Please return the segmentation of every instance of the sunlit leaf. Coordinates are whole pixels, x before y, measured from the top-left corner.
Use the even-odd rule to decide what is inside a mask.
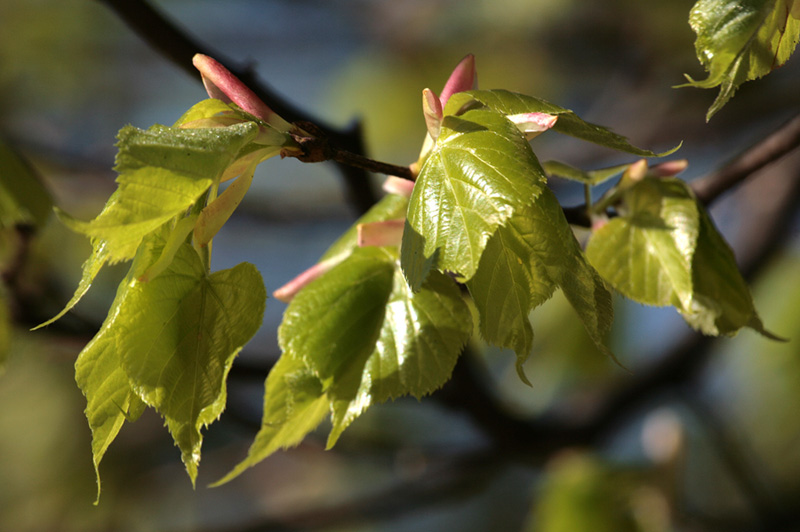
[[[658,306],[674,305],[678,308],[688,309],[693,301],[692,260],[697,243],[699,228],[698,207],[693,195],[684,182],[674,179],[644,179],[627,191],[624,215],[613,219],[594,232],[587,247],[587,254],[593,265],[622,295],[641,303]]]
[[[249,449],[247,457],[224,477],[213,485],[219,485],[227,482],[258,463],[277,450],[297,445],[309,432],[313,431],[330,412],[329,400],[323,391],[319,379],[310,372],[301,361],[285,352],[270,372],[265,384],[264,409],[261,427]]]
[[[662,153],[658,153],[633,146],[625,137],[614,133],[604,127],[589,123],[584,121],[573,112],[538,98],[504,90],[478,90],[459,93],[452,97],[445,108],[445,115],[457,113],[465,106],[470,107],[470,101],[478,102],[482,105],[505,115],[512,115],[535,112],[556,115],[558,119],[552,130],[558,132],[613,149],[645,157],[660,157],[668,155],[678,149],[677,147]]]
[[[746,2],[739,0],[698,0],[691,11],[689,21],[697,36],[695,47],[698,58],[708,73],[708,77],[701,81],[695,81],[687,75],[690,83],[683,85],[704,88],[720,87],[720,92],[707,113],[708,120],[727,103],[741,84],[763,76],[785,63],[794,51],[800,37],[800,18],[797,14],[797,0],[750,0]]]
[[[622,173],[630,165],[624,164],[596,170],[584,171],[564,163],[557,161],[545,161],[542,166],[549,177],[557,177],[576,181],[590,185],[597,185],[604,182],[613,177]]]
[[[410,266],[410,258],[417,257],[416,264],[424,263],[420,253],[427,259],[439,250],[437,268],[456,273],[463,281],[471,278],[477,268],[486,243],[499,227],[536,198],[544,187],[545,176],[528,143],[513,123],[500,114],[486,109],[467,111],[463,116],[445,116],[437,142],[421,170],[409,203],[408,224],[423,239],[414,239],[411,231],[404,235],[402,261],[404,271],[412,287],[421,284],[411,273],[424,271]]]
[[[623,295],[637,302],[657,306],[673,305],[692,327],[710,335],[735,334],[741,327],[749,326],[768,336],[755,311],[748,287],[739,272],[733,254],[685,182],[672,178],[648,178],[643,179],[625,191],[620,216],[594,231],[587,247],[587,255],[598,272]]]
[[[378,340],[366,361],[356,358],[351,358],[339,381],[335,383],[328,392],[333,412],[333,425],[327,444],[332,447],[344,429],[373,403],[410,395],[420,398],[440,388],[450,377],[460,354],[472,331],[472,320],[467,306],[453,280],[439,272],[432,272],[419,292],[412,291],[405,281],[400,270],[394,272],[393,289],[385,308],[385,315]]]
[[[496,345],[513,349],[517,355],[517,367],[521,378],[527,382],[521,368],[531,351],[533,333],[528,317],[531,310],[548,299],[556,287],[560,287],[575,310],[590,336],[601,351],[613,357],[604,342],[613,321],[613,310],[611,296],[600,277],[587,262],[555,197],[549,189],[545,189],[530,207],[514,217],[508,224],[500,228],[488,244],[477,273],[468,283],[469,288],[481,317],[481,331],[487,341]]]
[[[225,379],[235,356],[261,325],[266,295],[260,275],[252,265],[244,263],[233,268],[207,275],[195,250],[186,243],[178,251],[170,267],[150,282],[132,281],[127,290],[127,295],[117,314],[117,344],[122,353],[123,365],[133,388],[143,401],[163,415],[178,447],[192,481],[196,478],[202,440],[201,428],[215,421],[224,408],[226,394]]]

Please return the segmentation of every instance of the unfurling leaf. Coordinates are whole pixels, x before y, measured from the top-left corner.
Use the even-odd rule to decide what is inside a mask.
[[[680,86],[692,86],[702,88],[720,87],[720,92],[707,113],[707,121],[728,102],[742,83],[762,77],[786,62],[794,51],[800,37],[800,19],[797,15],[798,5],[797,0],[755,0],[744,2],[737,0],[699,0],[691,10],[689,21],[697,36],[695,44],[697,56],[708,73],[708,78],[697,82],[687,75],[690,83]]]
[[[499,227],[536,198],[544,187],[545,176],[527,141],[514,124],[499,113],[486,109],[465,112],[462,116],[446,116],[438,139],[420,172],[410,200],[407,225],[414,231],[404,231],[402,262],[404,271],[411,286],[418,286],[421,280],[416,277],[421,270],[412,263],[421,264],[438,252],[437,268],[455,273],[461,280],[467,280],[474,275],[487,242]]]
[[[586,122],[571,111],[538,98],[504,90],[473,90],[459,93],[453,96],[444,110],[445,115],[459,115],[466,109],[473,109],[477,106],[491,109],[499,113],[510,116],[528,113],[542,113],[556,117],[557,121],[552,126],[553,131],[571,136],[616,150],[645,157],[661,157],[673,153],[679,146],[662,153],[658,153],[633,146],[626,138],[600,126]]]

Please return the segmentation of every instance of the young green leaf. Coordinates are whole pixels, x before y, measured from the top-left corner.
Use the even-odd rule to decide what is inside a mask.
[[[440,272],[433,271],[421,289],[414,293],[406,283],[400,270],[395,268],[392,291],[385,307],[385,315],[376,344],[366,360],[355,357],[350,358],[338,381],[327,391],[331,401],[333,426],[328,441],[328,447],[332,447],[345,429],[374,402],[381,402],[407,395],[419,398],[438,389],[449,379],[458,358],[472,331],[472,320],[468,309],[454,281]]]
[[[391,248],[364,247],[352,249],[348,257],[309,284],[294,297],[286,311],[278,334],[283,354],[267,379],[262,427],[248,453],[248,457],[217,484],[226,482],[281,448],[297,444],[309,432],[314,429],[329,411],[333,416],[333,426],[327,442],[332,447],[345,428],[371,405],[405,395],[420,397],[436,390],[448,380],[461,350],[472,332],[471,315],[454,281],[439,272],[434,272],[418,292],[409,289],[397,264],[396,251]]]
[[[106,247],[107,260],[111,263],[132,258],[143,238],[167,221],[184,212],[200,198],[205,192],[239,156],[241,149],[255,138],[259,127],[253,123],[243,123],[224,128],[186,130],[155,125],[146,131],[128,127],[120,131],[117,157],[118,189],[99,216],[89,222],[81,222],[62,213],[62,221],[71,228],[90,237],[97,246],[101,240]]]
[[[404,235],[401,261],[410,286],[420,286],[420,280],[413,275],[424,270],[411,267],[410,258],[417,257],[416,264],[422,263],[439,249],[438,268],[456,273],[464,281],[474,275],[487,242],[497,229],[537,197],[544,187],[545,176],[527,141],[514,124],[499,113],[486,109],[468,111],[460,116],[445,116],[437,142],[421,170],[409,203],[408,224],[413,231]],[[422,239],[412,239],[415,232]]]
[[[745,2],[738,0],[698,0],[690,12],[689,23],[697,35],[695,46],[698,58],[708,73],[708,78],[697,82],[687,75],[689,83],[680,86],[692,86],[702,88],[720,87],[720,92],[708,111],[706,118],[708,120],[727,103],[742,83],[764,76],[787,61],[800,39],[800,18],[797,14],[797,0],[753,0]]]
[[[285,352],[270,372],[265,383],[264,408],[261,427],[244,460],[225,476],[212,485],[216,486],[226,483],[239,475],[244,471],[260,462],[277,450],[297,445],[309,432],[313,431],[330,412],[329,400],[324,393],[319,379],[310,372],[301,361]]]
[[[557,177],[567,179],[589,185],[598,185],[620,174],[631,165],[627,164],[617,165],[610,167],[596,170],[584,171],[562,162],[556,161],[547,161],[542,164],[545,173],[550,177]]]
[[[672,178],[645,177],[624,192],[620,215],[595,231],[587,245],[587,255],[599,273],[623,295],[640,303],[657,306],[673,305],[692,327],[710,335],[734,335],[741,327],[749,326],[769,337],[775,337],[764,329],[755,311],[749,290],[738,269],[732,252],[685,182]]]
[[[484,106],[505,115],[515,115],[525,113],[544,113],[557,116],[558,120],[552,128],[554,131],[613,149],[645,157],[662,157],[670,154],[677,150],[679,146],[665,152],[658,153],[633,146],[625,137],[614,133],[606,128],[593,124],[584,121],[573,112],[538,98],[504,90],[476,90],[454,94],[445,108],[445,115],[459,114],[463,108],[470,109],[477,105]]]
[[[684,182],[676,179],[660,179],[644,178],[625,193],[624,215],[613,219],[593,233],[587,247],[587,255],[594,266],[622,295],[641,303],[657,306],[672,305],[680,309],[690,309],[693,296],[692,261],[698,238],[699,223],[697,202]]]
[[[178,447],[191,479],[195,480],[202,441],[201,428],[215,421],[224,408],[226,395],[225,380],[235,356],[261,325],[266,295],[260,275],[252,265],[244,263],[233,268],[207,275],[198,255],[190,244],[184,244],[177,252],[171,266],[147,284],[135,280],[130,283],[124,304],[120,306],[116,317],[117,345],[122,354],[122,362],[132,387],[145,403],[153,407],[163,415]]]
[[[590,336],[600,350],[613,358],[612,354],[605,345],[605,338],[613,321],[613,310],[611,296],[600,277],[587,262],[555,197],[549,189],[545,189],[530,207],[512,218],[508,224],[500,228],[487,247],[476,275],[467,283],[481,317],[481,331],[487,341],[496,345],[513,349],[517,355],[517,369],[523,381],[528,382],[521,369],[531,350],[533,334],[528,317],[531,310],[550,298],[555,288],[560,287],[580,318]]]

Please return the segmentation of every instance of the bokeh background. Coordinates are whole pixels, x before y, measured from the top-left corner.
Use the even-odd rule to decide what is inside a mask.
[[[56,313],[73,292],[90,244],[51,218],[32,238],[23,273],[4,297],[11,324],[10,356],[0,382],[0,531],[510,530],[575,531],[761,530],[769,522],[796,531],[788,503],[800,499],[800,265],[797,216],[783,226],[788,237],[751,278],[756,305],[767,327],[791,340],[775,344],[747,330],[735,338],[702,343],[713,355],[695,375],[649,396],[592,447],[508,458],[492,451],[492,436],[444,391],[425,401],[403,400],[373,408],[346,432],[334,451],[323,451],[325,427],[294,450],[279,453],[225,487],[206,488],[242,458],[260,421],[264,373],[279,354],[275,335],[285,304],[269,299],[263,328],[242,354],[230,379],[228,411],[208,430],[197,489],[193,491],[168,432],[153,412],[124,428],[102,463],[103,495],[96,508],[89,430],[82,413],[85,403],[73,379],[73,361],[102,321],[124,268],[106,268],[79,306],[56,327],[29,333],[28,328]],[[291,102],[339,128],[360,120],[370,156],[403,165],[416,159],[425,131],[419,96],[425,86],[439,91],[453,66],[468,52],[476,55],[481,88],[504,88],[545,98],[630,138],[637,145],[663,151],[683,141],[677,156],[690,160],[685,179],[704,176],[771,132],[800,109],[800,70],[797,57],[764,79],[744,85],[730,103],[707,125],[704,114],[717,92],[674,88],[686,73],[702,80],[687,19],[692,0],[405,0],[162,0],[153,4],[205,44],[255,68],[260,77]],[[31,162],[61,209],[87,220],[98,212],[114,188],[115,133],[124,125],[170,124],[205,94],[200,83],[151,49],[99,0],[6,0],[0,3],[0,137]],[[628,372],[596,352],[566,302],[559,295],[531,315],[536,336],[527,372],[533,387],[519,383],[511,354],[475,342],[470,348],[472,363],[483,369],[481,382],[509,415],[523,419],[586,411],[605,393],[636,378],[692,334],[672,309],[648,309],[619,300],[612,345]],[[356,216],[334,167],[276,160],[263,165],[240,211],[215,241],[213,267],[222,270],[244,260],[256,264],[271,291],[310,265]],[[765,170],[772,174],[718,200],[711,213],[743,261],[755,241],[773,236],[759,233],[760,199],[778,193],[780,181],[798,178],[798,153]],[[619,154],[554,135],[542,135],[533,146],[540,160],[557,159],[588,169],[633,161]],[[554,179],[551,184],[565,205],[582,203],[582,189]],[[2,237],[5,265],[19,242],[8,233]]]

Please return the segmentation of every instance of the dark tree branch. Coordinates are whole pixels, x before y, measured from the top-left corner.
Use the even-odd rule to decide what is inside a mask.
[[[192,59],[197,52],[213,57],[225,66],[273,110],[289,122],[312,122],[324,132],[333,144],[342,150],[356,154],[363,154],[365,149],[360,125],[356,124],[345,130],[335,128],[295,107],[270,87],[259,80],[250,66],[243,66],[232,61],[186,33],[164,15],[144,0],[98,0],[112,10],[144,40],[160,53],[199,82],[201,78],[193,66]],[[334,161],[346,185],[348,201],[359,214],[369,209],[377,201],[377,195],[366,171],[362,168]]]
[[[692,187],[699,200],[704,204],[708,205],[719,196],[767,165],[779,159],[796,148],[800,145],[800,115],[797,115],[767,137],[756,144],[722,168],[692,183]]]

